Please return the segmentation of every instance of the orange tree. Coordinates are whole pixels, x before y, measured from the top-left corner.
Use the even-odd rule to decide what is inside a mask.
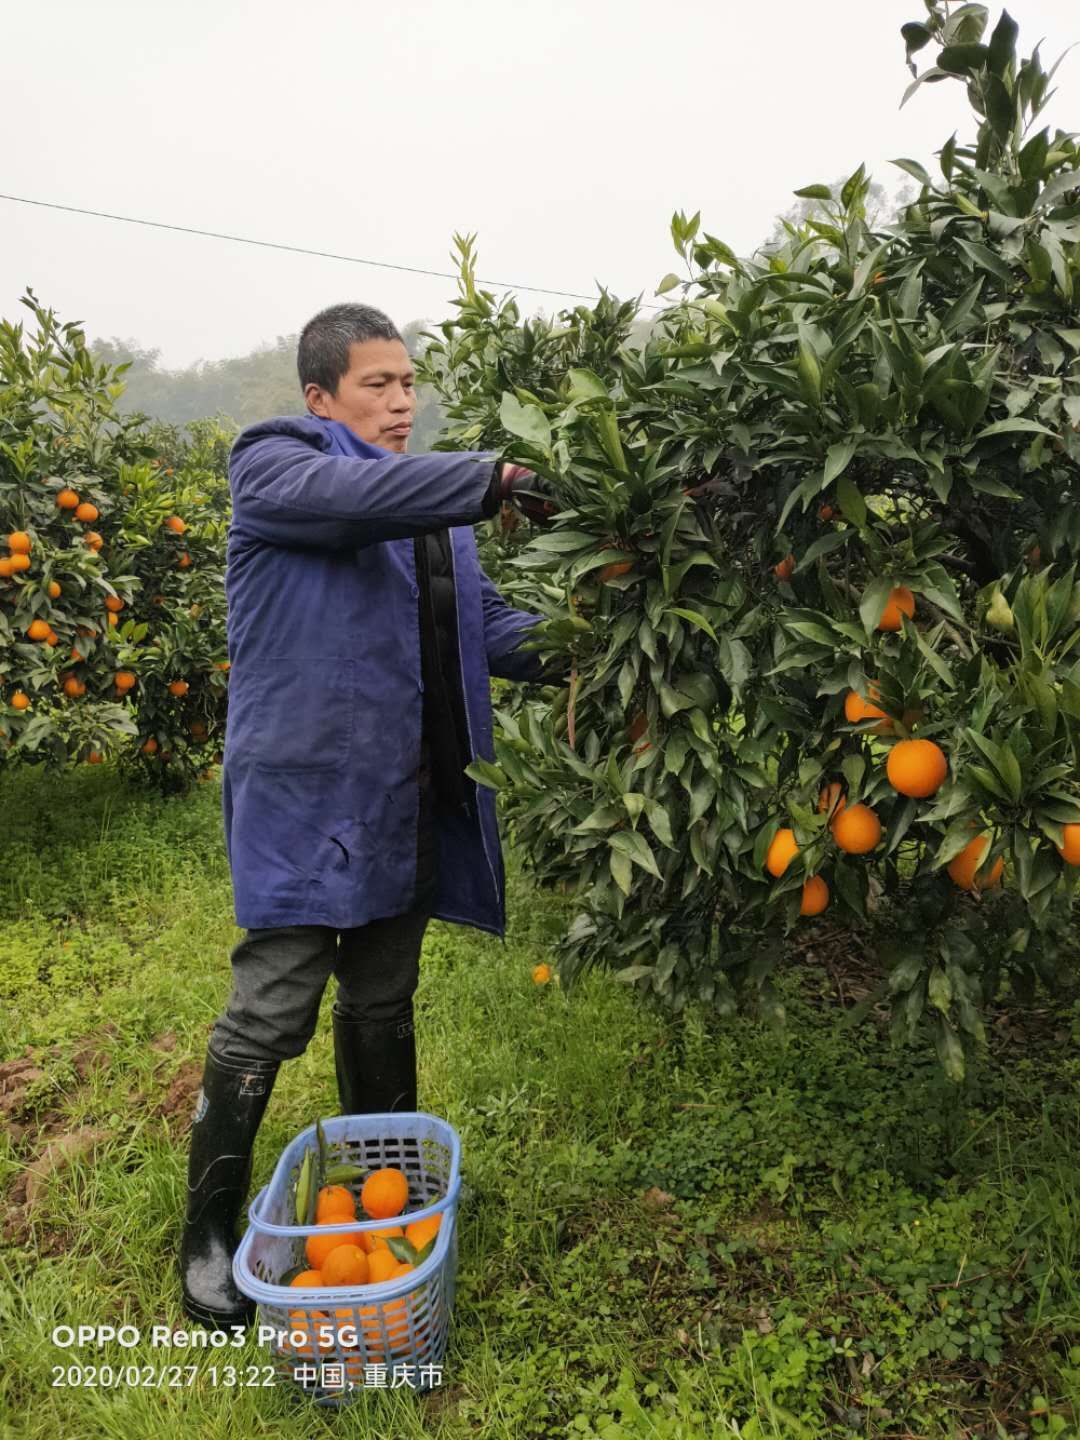
[[[516,598],[547,615],[541,645],[575,653],[572,684],[500,709],[496,765],[474,767],[475,778],[502,791],[506,819],[540,878],[577,887],[583,903],[563,943],[566,978],[598,960],[677,1009],[696,997],[731,1012],[741,996],[778,1019],[782,1008],[772,982],[787,930],[821,915],[862,932],[884,962],[879,996],[891,995],[897,1038],[929,1034],[950,1077],[962,1077],[967,1048],[982,1037],[981,1007],[1008,987],[1021,997],[1077,963],[1073,911],[1080,854],[1080,316],[1080,154],[1073,136],[1036,127],[1051,81],[1036,54],[1021,61],[1008,14],[991,29],[985,6],[926,3],[926,17],[903,28],[911,68],[928,48],[937,61],[912,84],[956,78],[966,85],[979,128],[972,144],[946,143],[933,173],[916,160],[897,161],[921,191],[887,229],[868,225],[862,167],[839,190],[808,185],[816,210],[777,245],[745,261],[680,212],[671,231],[687,274],[666,276],[660,293],[681,292],[641,344],[628,343],[629,318],[610,302],[522,325],[515,304],[476,290],[466,244],[458,316],[431,336],[423,367],[451,419],[444,445],[492,444],[549,478],[563,508],[508,564]]]
[[[183,787],[221,745],[227,685],[222,575],[225,517],[218,502],[223,481],[196,462],[179,467],[162,462],[142,421],[116,414],[124,370],[94,363],[78,325],[62,324],[28,292],[25,302],[37,323],[32,335],[20,324],[0,323],[0,763],[99,761],[111,753],[166,788]]]

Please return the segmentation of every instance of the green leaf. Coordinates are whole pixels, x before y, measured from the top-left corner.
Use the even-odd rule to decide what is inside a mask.
[[[877,576],[868,583],[860,600],[859,613],[867,635],[874,631],[883,613],[894,583],[889,577]]]
[[[568,371],[567,378],[568,388],[571,399],[577,401],[584,401],[598,399],[610,402],[611,397],[607,388],[601,379],[594,371],[584,368],[573,368]]]
[[[793,192],[799,198],[823,200],[828,201],[833,199],[832,192],[829,186],[822,184],[813,184],[798,189]]]
[[[715,641],[717,640],[716,632],[711,624],[706,618],[696,611],[673,606],[668,613],[679,616],[706,633]]]
[[[910,62],[912,56],[929,44],[933,34],[926,25],[920,22],[909,22],[901,25],[901,33],[905,42],[906,52],[906,59]]]
[[[846,519],[858,529],[862,530],[866,524],[867,514],[867,506],[861,493],[849,477],[843,476],[837,484],[837,498],[842,512]]]
[[[820,364],[814,351],[807,341],[801,339],[799,343],[797,366],[800,388],[805,399],[814,406],[820,406],[822,398],[822,378]]]
[[[974,438],[978,440],[1002,434],[1015,433],[1026,433],[1043,434],[1056,438],[1056,432],[1032,420],[1017,417],[996,422],[978,432]]]
[[[928,997],[930,1004],[943,1013],[947,1013],[952,1003],[953,993],[952,985],[947,975],[940,965],[935,964],[931,971],[928,982]]]
[[[654,292],[657,295],[662,295],[667,293],[674,289],[682,283],[682,277],[670,271],[661,281]]]
[[[901,158],[889,162],[914,178],[927,188],[932,188],[932,180],[925,168],[916,160]]]
[[[522,405],[514,393],[509,391],[503,393],[500,409],[500,422],[506,431],[547,452],[551,450],[551,434],[550,425],[543,411],[536,405]]]
[[[644,869],[658,879],[662,878],[651,848],[644,836],[634,831],[620,831],[608,837],[608,843],[614,852],[623,854],[633,863]]]
[[[858,442],[854,440],[846,440],[830,446],[826,458],[824,472],[823,489],[831,484],[842,474],[858,450]]]
[[[509,783],[505,774],[499,767],[485,760],[475,760],[466,767],[464,773],[478,783],[495,790],[501,790]]]
[[[942,1067],[949,1080],[958,1084],[963,1081],[965,1073],[965,1059],[962,1044],[956,1032],[943,1015],[937,1015],[935,1026],[935,1044]]]
[[[667,848],[674,848],[674,839],[669,814],[665,807],[657,801],[652,799],[647,799],[645,809],[648,822],[659,842]]]
[[[944,46],[938,57],[938,67],[953,75],[970,74],[985,67],[989,57],[988,47],[981,44],[957,44]]]
[[[632,883],[632,868],[631,861],[625,853],[612,849],[609,858],[610,872],[616,884],[625,896],[630,897]]]

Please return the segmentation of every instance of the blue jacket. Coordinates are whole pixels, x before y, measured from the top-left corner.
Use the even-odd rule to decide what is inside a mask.
[[[238,925],[248,929],[310,924],[345,929],[406,911],[412,902],[416,868],[422,692],[417,582],[412,537],[449,526],[457,606],[461,682],[473,758],[494,759],[489,676],[528,681],[543,674],[536,654],[516,647],[540,617],[510,608],[480,567],[472,526],[481,519],[496,457],[487,453],[397,455],[359,441],[344,425],[311,417],[280,417],[249,427],[238,437],[229,460],[232,507],[226,570],[230,687],[223,775],[224,825]],[[439,811],[436,840],[439,881],[434,916],[502,935],[505,931],[505,884],[493,791],[476,786],[476,818]]]

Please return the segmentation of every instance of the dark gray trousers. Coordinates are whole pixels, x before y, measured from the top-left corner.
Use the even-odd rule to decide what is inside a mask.
[[[422,743],[416,896],[410,911],[341,932],[326,926],[294,926],[249,930],[231,952],[232,990],[227,1005],[213,1026],[210,1043],[216,1054],[227,1060],[285,1060],[302,1055],[315,1031],[322,995],[332,973],[337,981],[336,1007],[349,1019],[387,1022],[412,1018],[412,1000],[419,978],[419,957],[435,894],[434,811],[430,753],[426,740]]]

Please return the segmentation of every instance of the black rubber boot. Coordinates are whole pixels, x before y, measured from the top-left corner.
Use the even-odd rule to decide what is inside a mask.
[[[188,1180],[188,1207],[181,1248],[181,1270],[184,1313],[212,1329],[247,1323],[255,1314],[255,1304],[237,1290],[232,1277],[232,1258],[238,1243],[234,1228],[247,1195],[251,1173],[253,1144],[279,1068],[277,1061],[252,1060],[245,1063],[223,1059],[208,1048],[202,1086],[191,1131]]]
[[[395,1111],[412,1113],[417,1107],[416,1055],[411,1005],[406,1014],[388,1021],[355,1020],[347,1018],[335,1008],[333,1018],[336,1075],[342,1114],[369,1114]]]

